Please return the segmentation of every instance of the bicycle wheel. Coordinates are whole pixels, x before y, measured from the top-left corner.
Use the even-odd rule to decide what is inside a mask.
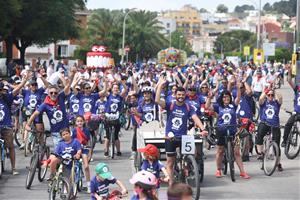
[[[58,190],[57,192],[59,196],[59,199],[69,200],[71,196],[71,189],[69,181],[64,177],[59,177],[58,182],[59,180],[58,185]]]
[[[126,114],[125,117],[126,121],[125,126],[125,130],[129,130],[131,123],[131,118],[130,114]]]
[[[273,174],[277,167],[279,159],[279,149],[278,145],[274,142],[272,142],[268,145],[265,145],[266,148],[264,152],[263,166],[264,172],[267,176],[271,176]]]
[[[50,155],[50,148],[47,146],[42,152],[40,156],[39,162],[40,161],[38,169],[38,179],[41,183],[43,181],[46,175],[48,168],[48,163],[46,166],[41,162],[44,161],[48,159]]]
[[[24,135],[25,133],[24,138],[25,143],[24,148],[24,155],[26,158],[29,152],[29,138],[30,132],[26,131],[25,130]]]
[[[31,186],[33,181],[36,170],[38,163],[39,158],[38,157],[38,152],[35,152],[33,156],[32,155],[31,160],[28,172],[26,179],[26,189],[30,189]]]
[[[227,145],[227,152],[228,160],[227,158],[228,162],[230,171],[231,180],[234,182],[235,182],[235,177],[234,162],[234,150],[232,144],[232,142],[228,142]]]
[[[1,144],[0,149],[0,160],[1,158],[0,163],[0,179],[2,177],[3,169],[4,168],[3,165],[2,157],[3,159],[2,152],[3,154],[2,149],[3,151],[2,146]]]
[[[98,131],[99,139],[100,144],[103,144],[104,132],[105,130],[104,125],[105,124],[101,123],[100,122]]]
[[[199,171],[197,163],[194,157],[195,156],[189,155],[187,156],[186,156],[184,161],[185,163],[184,168],[185,180],[186,184],[187,184],[192,187],[193,193],[193,199],[198,200],[200,196],[200,182]]]
[[[22,143],[22,131],[20,130],[15,130],[14,133],[14,137],[15,143],[16,143],[18,147],[20,147]]]
[[[222,164],[222,171],[225,176],[227,173],[228,164],[227,159],[224,151],[224,154]]]
[[[56,200],[57,188],[57,180],[56,179],[52,181],[51,186],[49,190],[49,200]]]
[[[142,156],[140,152],[137,152],[135,157],[134,160],[134,167],[136,172],[140,171],[141,166],[142,162]]]
[[[245,137],[240,140],[240,144],[241,154],[242,158],[244,156],[248,156],[249,154],[249,146],[250,138],[249,138],[250,136],[249,135]]]
[[[115,149],[115,132],[114,134],[115,129],[112,125],[110,128],[110,146],[111,144],[110,152],[111,158],[114,159]]]
[[[299,123],[295,122],[293,126],[292,130],[289,135],[286,146],[285,147],[285,154],[288,159],[292,159],[296,158],[299,154],[300,150],[300,137],[297,125]]]

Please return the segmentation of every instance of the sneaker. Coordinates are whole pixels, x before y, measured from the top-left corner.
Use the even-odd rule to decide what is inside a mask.
[[[280,164],[278,164],[277,169],[278,167],[278,171],[281,171],[279,172],[283,171],[282,165]]]
[[[283,141],[281,144],[282,149],[283,148],[286,147],[286,141]]]
[[[50,175],[47,180],[48,181],[50,182],[54,179],[55,175],[56,174],[50,174]]]
[[[122,156],[122,153],[121,152],[117,152],[116,156],[117,155],[118,156]]]
[[[215,175],[217,179],[218,178],[221,178],[222,177],[221,170],[217,170]]]
[[[251,177],[245,172],[241,173],[240,172],[240,177],[244,178],[245,179],[250,179]]]
[[[108,152],[104,152],[104,157],[109,157],[109,156]]]
[[[20,150],[24,149],[25,145],[26,144],[22,143],[19,148]]]
[[[136,152],[134,150],[131,154],[130,158],[128,159],[133,160],[134,160],[136,156]]]
[[[242,156],[242,161],[245,162],[250,161],[249,156],[250,155],[245,155],[247,156]]]
[[[261,154],[258,154],[257,160],[263,160],[264,156],[262,152]]]
[[[91,192],[91,191],[90,187],[87,187],[87,193],[90,194]]]
[[[12,175],[19,175],[19,172],[15,169],[12,170]]]

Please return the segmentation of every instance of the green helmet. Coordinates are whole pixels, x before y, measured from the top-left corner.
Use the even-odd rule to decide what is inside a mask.
[[[108,178],[112,177],[112,175],[107,164],[103,163],[98,163],[96,166],[95,170],[96,174],[105,179],[110,179]]]

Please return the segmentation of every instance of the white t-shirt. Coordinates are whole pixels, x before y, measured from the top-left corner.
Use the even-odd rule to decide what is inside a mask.
[[[262,92],[264,89],[266,85],[266,82],[265,77],[261,77],[259,80],[257,76],[255,76],[252,81],[252,88],[254,92]]]

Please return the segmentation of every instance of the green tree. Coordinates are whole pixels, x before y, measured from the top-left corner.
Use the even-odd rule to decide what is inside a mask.
[[[280,14],[283,14],[281,13],[288,15],[286,16],[292,17],[296,16],[297,0],[290,0],[288,1],[283,1],[275,2],[272,7],[272,10],[270,11],[274,11]]]
[[[217,7],[217,12],[220,13],[228,13],[228,7],[227,7],[223,4],[219,4]]]
[[[279,62],[284,62],[284,63],[291,60],[292,55],[292,51],[291,49],[283,48],[276,48],[275,51],[275,56],[270,56],[269,55],[268,60],[273,60]]]
[[[201,13],[208,13],[208,11],[204,8],[202,8],[198,11]]]
[[[8,16],[10,21],[14,22],[9,24],[9,33],[4,38],[8,47],[7,51],[11,48],[12,42],[14,43],[20,52],[20,62],[24,65],[24,60],[26,48],[34,44],[42,46],[54,42],[71,38],[77,38],[79,35],[79,27],[75,17],[75,10],[84,8],[85,0],[64,0],[63,2],[60,0],[46,0],[42,1],[30,0],[19,0],[19,5],[21,8],[21,13],[17,15]],[[8,53],[7,57],[9,61],[11,58]]]
[[[234,10],[234,12],[239,13],[244,13],[244,11],[249,10],[254,10],[255,9],[254,6],[250,5],[245,5],[247,4],[240,6],[236,6]]]
[[[273,8],[272,7],[270,3],[266,3],[263,7],[263,10],[267,12],[272,11]]]
[[[191,44],[190,44],[182,31],[177,30],[173,32],[172,31],[171,37],[172,43],[172,47],[183,50],[187,53],[188,57],[189,56],[195,53],[192,50]]]
[[[224,44],[223,45],[223,53],[229,52],[239,52],[240,46],[239,47],[239,43],[236,39],[237,39],[241,40],[242,48],[244,47],[242,46],[250,46],[250,48],[253,48],[256,43],[256,36],[255,34],[248,31],[242,30],[234,30],[236,31],[232,31],[224,33],[218,36],[215,43],[214,44],[215,47],[214,50],[216,53],[221,53],[221,47],[220,43]],[[231,39],[234,38],[236,38],[235,39]]]

